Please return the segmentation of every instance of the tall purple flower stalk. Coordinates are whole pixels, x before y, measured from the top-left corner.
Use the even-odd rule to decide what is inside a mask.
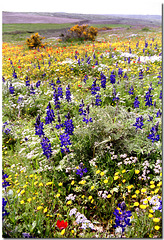
[[[105,89],[106,89],[106,76],[101,72],[100,76],[101,78],[101,87]]]
[[[138,129],[142,129],[143,124],[144,126],[143,121],[143,117],[141,116],[137,118],[136,119],[136,123],[132,125],[136,127],[136,131]]]
[[[151,132],[147,138],[151,140],[152,142],[153,144],[154,142],[155,141],[159,141],[160,137],[159,139],[159,134],[157,134],[159,125],[159,122],[158,122],[151,128],[150,132]]]
[[[87,105],[86,110],[86,117],[83,117],[83,123],[84,121],[87,125],[89,122],[93,122],[92,118],[89,118],[89,105]]]
[[[74,120],[70,119],[70,114],[68,111],[68,114],[66,116],[67,119],[64,123],[65,129],[65,133],[70,134],[68,135],[73,135],[74,128],[73,121]]]
[[[47,158],[48,159],[51,157],[52,153],[51,145],[50,141],[47,137],[43,137],[41,141],[42,149],[43,149],[43,153]]]
[[[69,103],[71,100],[71,94],[70,89],[70,85],[68,83],[68,86],[66,88],[66,99]]]
[[[45,118],[45,124],[49,124],[53,122],[54,121],[56,120],[54,119],[55,117],[53,109],[51,107],[50,101],[47,107],[47,116]]]
[[[35,135],[39,135],[40,138],[42,135],[44,136],[43,128],[44,130],[43,126],[43,122],[40,121],[40,115],[38,115],[36,119],[35,128]]]
[[[73,144],[70,142],[70,138],[69,134],[65,133],[64,133],[62,134],[61,134],[59,138],[61,142],[61,151],[62,153],[66,153],[70,151],[69,149],[69,145]]]
[[[120,203],[122,204],[118,204],[118,208],[115,209],[113,214],[115,215],[116,219],[115,218],[115,223],[114,228],[119,227],[121,227],[122,231],[122,235],[124,233],[126,226],[130,226],[131,225],[130,220],[131,215],[132,217],[131,211],[126,211],[126,206],[125,202]]]

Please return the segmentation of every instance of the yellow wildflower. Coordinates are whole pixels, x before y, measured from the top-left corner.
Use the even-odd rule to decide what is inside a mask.
[[[82,185],[86,183],[86,181],[85,180],[81,180],[79,183],[79,184],[83,184]]]
[[[153,218],[153,222],[157,223],[161,220],[159,218]]]
[[[64,235],[65,231],[65,229],[63,229],[60,234],[63,235]]]
[[[116,180],[120,177],[116,176],[115,175],[114,180]]]
[[[108,193],[107,198],[110,198],[111,196],[111,194],[109,194]]]
[[[97,169],[96,174],[99,174],[100,172],[100,170],[98,170]]]
[[[46,186],[54,184],[52,183],[54,182],[50,182],[46,183]]]
[[[139,202],[135,202],[134,205],[135,206],[139,206]]]
[[[104,181],[105,184],[109,182],[108,181],[106,178]]]
[[[39,206],[38,208],[37,206],[37,210],[39,210],[43,208],[43,206]]]
[[[75,181],[73,180],[72,179],[71,185],[74,185]]]
[[[154,228],[155,230],[159,230],[160,228],[160,226],[156,225]]]
[[[43,211],[43,213],[46,213],[47,211],[47,206]]]
[[[141,204],[139,207],[142,209],[145,209],[149,206],[147,205]]]
[[[141,193],[145,193],[146,192],[146,188],[142,188],[141,191]]]
[[[21,195],[25,193],[25,190],[22,190],[21,193]]]
[[[138,194],[141,192],[138,190],[136,190],[135,193]]]

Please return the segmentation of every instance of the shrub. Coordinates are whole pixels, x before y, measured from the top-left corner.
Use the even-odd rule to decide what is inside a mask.
[[[33,48],[42,47],[46,45],[47,44],[43,44],[42,41],[43,38],[44,40],[44,37],[42,37],[37,33],[33,34],[32,34],[30,38],[27,38],[26,43],[30,49]]]
[[[78,26],[80,25],[77,25],[73,26],[69,31],[68,29],[69,33],[70,31],[71,37],[84,40],[93,40],[94,42],[96,35],[97,37],[97,28],[96,28],[92,26],[89,27],[88,25],[84,25]]]

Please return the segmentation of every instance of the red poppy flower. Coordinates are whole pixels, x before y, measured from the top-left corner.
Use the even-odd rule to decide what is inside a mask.
[[[57,226],[59,229],[63,229],[67,228],[68,225],[67,220],[65,223],[64,220],[60,221],[61,220],[57,220]]]
[[[78,87],[82,87],[82,85],[78,85]]]

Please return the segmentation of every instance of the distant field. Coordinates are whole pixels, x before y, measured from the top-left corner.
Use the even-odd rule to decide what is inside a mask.
[[[59,24],[42,24],[38,23],[34,24],[25,23],[21,24],[3,24],[2,29],[3,33],[14,32],[18,31],[23,32],[33,32],[52,29],[59,29],[68,28],[74,25],[74,24],[69,23]]]
[[[92,26],[99,28],[105,27],[114,28],[127,28],[131,26],[131,25],[117,24],[92,24]]]

